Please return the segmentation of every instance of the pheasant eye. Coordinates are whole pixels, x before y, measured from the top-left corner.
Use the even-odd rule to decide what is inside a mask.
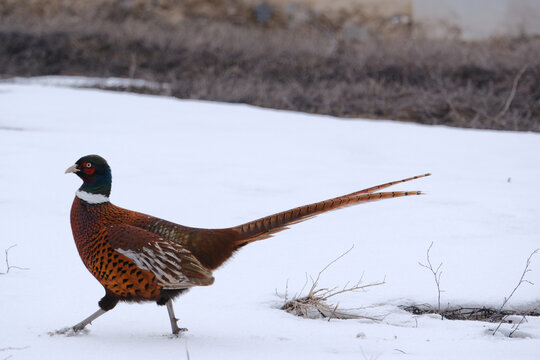
[[[89,175],[93,175],[96,169],[93,167],[92,163],[88,162],[84,162],[82,165],[83,170],[85,174]]]

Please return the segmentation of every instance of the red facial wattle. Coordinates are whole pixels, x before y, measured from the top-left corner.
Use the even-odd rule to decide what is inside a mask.
[[[93,175],[95,171],[95,167],[93,167],[91,163],[87,162],[84,162],[81,166],[85,174],[89,175]]]

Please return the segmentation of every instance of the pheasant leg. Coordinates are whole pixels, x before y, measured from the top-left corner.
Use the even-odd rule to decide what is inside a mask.
[[[74,325],[72,329],[76,332],[83,330],[88,324],[93,323],[91,322],[107,312],[107,310],[104,310],[100,308],[94,313],[87,318],[75,325]]]
[[[172,332],[175,335],[179,334],[180,331],[186,331],[189,329],[185,328],[179,328],[177,323],[178,319],[175,317],[172,299],[169,299],[166,304],[170,321]]]

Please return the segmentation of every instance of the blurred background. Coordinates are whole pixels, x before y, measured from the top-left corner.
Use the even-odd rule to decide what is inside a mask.
[[[529,131],[540,131],[540,0],[176,0],[0,0],[0,78],[62,75],[147,80],[141,84],[94,82],[92,86],[186,98],[251,104],[265,107],[331,115],[345,118],[360,117],[390,119],[461,127]]]

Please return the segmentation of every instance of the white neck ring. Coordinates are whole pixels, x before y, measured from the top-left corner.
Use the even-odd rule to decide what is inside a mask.
[[[94,194],[86,192],[86,191],[79,190],[76,192],[76,196],[80,199],[90,204],[98,204],[102,203],[109,202],[109,198],[106,196],[102,194]]]

